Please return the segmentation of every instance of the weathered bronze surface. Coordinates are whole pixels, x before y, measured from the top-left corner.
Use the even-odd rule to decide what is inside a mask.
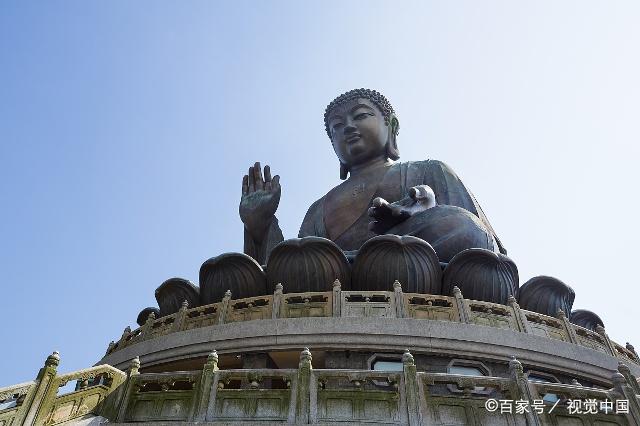
[[[417,236],[431,244],[441,261],[448,262],[458,253],[469,248],[481,248],[507,254],[475,198],[449,166],[439,161],[395,162],[400,158],[397,143],[399,122],[393,109],[385,97],[373,90],[356,89],[339,96],[326,108],[325,119],[326,129],[340,163],[340,175],[344,181],[310,206],[300,229],[299,237],[312,236],[324,237],[336,243],[344,251],[358,250],[366,241],[377,235],[388,234]],[[281,195],[280,179],[277,175],[272,178],[269,166],[265,166],[263,173],[260,163],[255,163],[243,178],[240,214],[245,230],[245,252],[264,265],[274,246],[282,241],[283,237],[275,215]]]

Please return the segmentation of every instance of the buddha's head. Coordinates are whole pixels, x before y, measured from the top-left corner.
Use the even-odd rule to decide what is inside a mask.
[[[393,108],[383,95],[374,90],[364,89],[354,89],[339,96],[327,106],[324,117],[326,130],[336,154],[340,162],[340,179],[346,179],[349,171],[352,167],[367,163],[378,158],[397,160],[399,156],[396,140],[399,129],[399,122],[395,115]]]

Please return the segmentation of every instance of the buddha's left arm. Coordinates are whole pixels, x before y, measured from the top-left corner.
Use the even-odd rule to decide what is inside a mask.
[[[469,211],[479,217],[488,230],[493,236],[501,253],[506,254],[506,250],[497,236],[484,212],[472,193],[467,188],[455,172],[446,164],[440,161],[430,160],[425,168],[422,183],[429,185],[433,190],[435,194],[437,204],[443,204],[456,206]]]

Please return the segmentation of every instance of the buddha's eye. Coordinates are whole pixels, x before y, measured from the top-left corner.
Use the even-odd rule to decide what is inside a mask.
[[[362,120],[368,117],[369,116],[373,115],[373,114],[362,112],[364,113],[359,113],[353,117],[357,120]]]

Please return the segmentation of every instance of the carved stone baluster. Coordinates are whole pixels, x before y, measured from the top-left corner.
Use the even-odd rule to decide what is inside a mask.
[[[462,294],[458,286],[454,286],[452,290],[453,295],[455,299],[459,314],[460,322],[465,323],[470,323],[470,313],[465,302]]]
[[[189,306],[188,301],[184,300],[182,303],[180,310],[176,314],[174,322],[172,325],[171,332],[175,332],[180,331],[183,329]]]
[[[532,385],[524,374],[523,367],[521,363],[517,360],[515,356],[513,356],[509,362],[509,371],[512,384],[515,395],[512,396],[512,399],[517,399],[529,401],[529,404],[532,404],[534,399],[539,399],[537,396],[536,391],[532,389]],[[528,425],[533,426],[538,426],[543,425],[536,413],[524,411],[526,412],[524,414]]]
[[[272,313],[272,319],[276,319],[281,317],[281,311],[284,304],[283,287],[282,283],[278,283],[275,287],[273,298]]]
[[[218,324],[224,324],[226,320],[226,315],[227,317],[230,302],[231,298],[232,295],[230,290],[227,290],[221,302],[220,301],[218,319]]]
[[[136,357],[131,360],[129,367],[127,371],[127,378],[125,384],[123,385],[124,389],[124,392],[119,404],[118,413],[116,418],[116,422],[123,422],[127,411],[129,407],[128,406],[131,399],[131,394],[133,393],[139,372],[140,365],[141,365],[139,357]]]
[[[154,322],[155,322],[155,313],[151,312],[141,330],[141,340],[146,340],[150,338]]]
[[[44,424],[46,417],[51,411],[51,406],[57,394],[58,388],[58,381],[56,380],[57,370],[60,360],[59,353],[55,351],[47,357],[44,367],[40,369],[35,381],[35,385],[30,389],[18,411],[14,424]]]
[[[121,349],[127,345],[127,339],[131,334],[131,329],[128,325],[124,330],[118,343],[118,348]]]
[[[623,373],[616,371],[612,376],[612,381],[614,386],[613,389],[617,397],[616,400],[623,399],[628,401],[629,411],[625,416],[629,425],[640,425],[640,402],[634,390],[630,385]]]
[[[393,284],[394,293],[395,309],[395,314],[397,318],[407,318],[408,316],[405,307],[404,298],[401,283],[396,279]]]
[[[640,358],[638,354],[635,350],[634,346],[632,345],[628,342],[626,342],[626,349],[630,351],[633,355],[636,362],[640,363]]]
[[[300,360],[298,369],[297,382],[296,416],[295,417],[296,424],[305,424],[309,422],[310,414],[310,386],[312,370],[312,355],[308,348],[304,348],[300,355]]]
[[[615,348],[613,344],[606,333],[604,327],[598,324],[596,327],[596,333],[600,335],[605,340],[605,344],[608,349],[609,350],[611,355],[617,358],[618,356],[617,350]]]
[[[408,424],[412,426],[415,425],[422,425],[422,421],[419,403],[419,389],[417,371],[413,355],[406,349],[402,357],[403,369],[404,387],[406,402]]]
[[[532,333],[526,316],[522,311],[514,296],[510,295],[508,299],[508,303],[512,310],[515,318],[518,325],[519,331],[525,333]]]
[[[202,372],[201,378],[194,394],[192,413],[190,417],[194,422],[203,422],[206,420],[207,416],[208,407],[215,407],[215,400],[217,388],[217,384],[215,382],[215,374],[218,370],[218,362],[219,358],[215,348],[208,356]]]
[[[341,282],[337,279],[333,282],[332,307],[332,317],[341,317]]]
[[[556,316],[559,319],[563,322],[564,326],[571,343],[578,344],[578,339],[575,330],[574,325],[570,323],[569,319],[566,316],[565,312],[561,309],[559,309]]]

